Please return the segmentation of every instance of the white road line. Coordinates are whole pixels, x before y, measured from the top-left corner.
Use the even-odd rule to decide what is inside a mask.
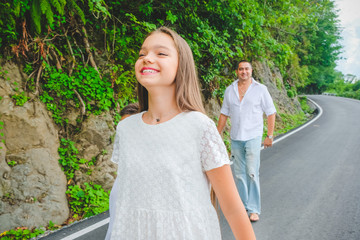
[[[273,144],[274,144],[286,138],[303,129],[314,122],[315,121],[322,115],[323,111],[321,107],[314,101],[308,98],[308,100],[309,100],[318,108],[319,112],[316,117],[311,120],[305,124],[295,130],[290,132],[290,133],[285,134],[285,135],[274,140]],[[264,149],[263,145],[261,149]]]
[[[71,240],[75,239],[104,225],[108,223],[109,223],[109,217],[97,223],[87,227],[64,238],[61,239],[63,240]],[[321,107],[316,103],[312,100],[308,98],[319,110],[319,112],[317,116],[313,119],[307,123],[293,131],[281,137],[274,140],[273,144],[274,144],[284,139],[301,130],[309,125],[315,121],[321,116],[323,111]],[[264,147],[260,148],[263,149],[263,148]]]
[[[61,239],[63,240],[72,240],[77,238],[102,226],[108,223],[109,223],[109,217],[103,220],[85,228],[68,236],[64,238]]]

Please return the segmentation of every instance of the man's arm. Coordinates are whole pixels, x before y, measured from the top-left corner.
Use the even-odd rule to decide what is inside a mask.
[[[273,142],[273,135],[275,123],[276,113],[272,114],[267,117],[268,127],[267,137],[265,139],[263,144],[264,146],[264,148],[271,147]],[[270,135],[270,139],[269,137]]]
[[[218,122],[217,129],[220,135],[221,135],[226,124],[226,123],[228,116],[224,115],[225,114],[220,114],[219,120]]]

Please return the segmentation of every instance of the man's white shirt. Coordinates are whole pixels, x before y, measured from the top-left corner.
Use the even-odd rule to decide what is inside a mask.
[[[232,140],[246,141],[262,135],[263,133],[263,116],[264,112],[268,116],[276,113],[276,109],[266,86],[256,81],[252,77],[252,82],[245,94],[245,95],[240,103],[238,88],[238,80],[234,81],[231,85],[226,88],[221,110],[221,114],[230,117],[231,121],[231,129],[230,136]]]

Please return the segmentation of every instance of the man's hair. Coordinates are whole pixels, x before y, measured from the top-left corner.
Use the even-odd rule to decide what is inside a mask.
[[[139,112],[139,104],[137,103],[131,103],[126,106],[120,111],[120,115],[121,117],[125,115],[131,115]]]
[[[237,70],[238,68],[240,63],[249,63],[251,68],[252,68],[252,65],[250,61],[245,60],[241,60],[237,63],[236,68]]]
[[[199,84],[197,72],[194,61],[192,52],[189,46],[185,40],[178,34],[174,31],[166,27],[160,27],[154,31],[149,34],[148,37],[153,34],[158,33],[163,33],[169,35],[173,39],[178,55],[179,64],[175,78],[176,90],[175,96],[178,107],[183,111],[197,111],[205,113],[204,107],[202,101]],[[148,91],[138,82],[138,97],[139,101],[140,111],[148,110]]]

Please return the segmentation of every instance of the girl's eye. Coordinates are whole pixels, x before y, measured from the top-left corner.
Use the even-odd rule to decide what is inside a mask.
[[[169,56],[167,54],[163,53],[160,52],[158,55],[163,56]]]
[[[141,57],[142,57],[146,56],[146,52],[142,51],[140,51],[138,56]]]

